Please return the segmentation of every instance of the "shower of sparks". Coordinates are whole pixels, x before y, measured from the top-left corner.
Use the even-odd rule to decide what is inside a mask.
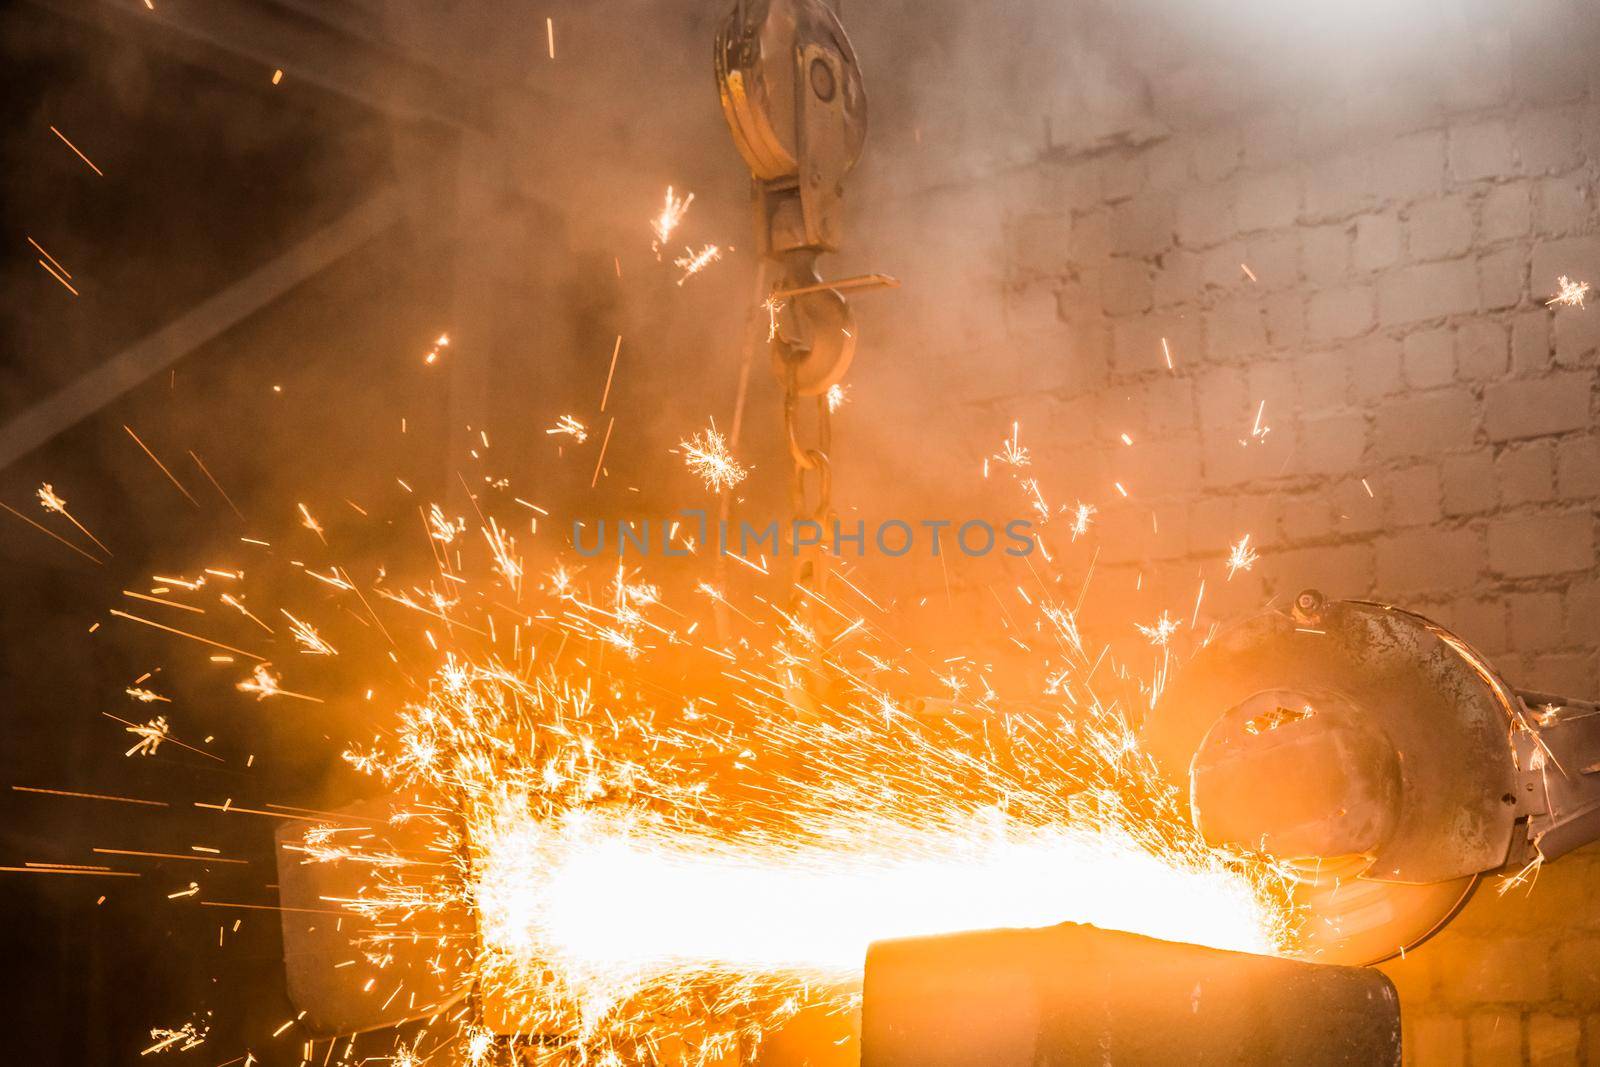
[[[1167,612],[1163,612],[1159,618],[1152,625],[1135,624],[1138,631],[1145,636],[1150,643],[1159,647],[1166,647],[1181,624],[1177,621],[1171,618]]]
[[[1014,467],[1021,468],[1031,464],[1031,454],[1029,450],[1020,444],[1020,429],[1018,423],[1013,422],[1011,435],[1003,442],[1001,451],[995,454],[992,458],[1001,463]]]
[[[336,651],[327,641],[323,639],[313,627],[290,614],[287,610],[282,610],[283,615],[290,620],[292,637],[301,647],[302,653],[311,655],[326,656],[338,655]]]
[[[125,694],[135,701],[142,703],[165,702],[170,703],[170,699],[151,690],[137,686],[124,689]]]
[[[435,341],[433,345],[425,355],[423,361],[425,365],[432,365],[437,363],[444,349],[450,345],[450,338],[445,334],[441,334]]]
[[[777,338],[779,327],[778,314],[785,305],[775,294],[770,296],[763,302],[762,307],[768,314],[769,319],[767,340],[769,344]]]
[[[1094,505],[1080,501],[1078,501],[1073,510],[1073,517],[1070,527],[1071,537],[1073,541],[1086,534],[1090,527],[1097,510]]]
[[[317,535],[318,539],[325,545],[327,544],[324,529],[312,515],[306,505],[298,502],[297,508],[301,516],[301,526]]]
[[[162,1028],[153,1028],[149,1031],[151,1039],[154,1043],[142,1050],[141,1056],[161,1053],[171,1050],[186,1052],[198,1047],[204,1043],[209,1033],[209,1026],[201,1027],[190,1021],[178,1029]]]
[[[829,387],[825,395],[827,407],[830,414],[835,413],[847,403],[850,390],[848,386],[837,383]]]
[[[1563,275],[1558,278],[1558,290],[1555,296],[1546,302],[1547,306],[1555,305],[1574,306],[1580,309],[1584,309],[1586,297],[1591,287],[1588,283],[1573,280]]]
[[[70,140],[54,126],[50,125],[50,130],[87,165],[95,172],[97,176],[104,177],[104,173]]]
[[[271,664],[292,649],[321,659],[294,657],[295,687],[326,693],[328,705],[362,699],[330,675],[386,671],[400,689],[363,682],[373,731],[344,753],[351,766],[382,784],[395,807],[387,821],[209,797],[198,808],[302,820],[305,863],[360,865],[362,887],[321,902],[349,923],[350,950],[320,965],[360,967],[356,987],[410,1017],[431,1017],[429,1039],[454,1044],[446,1059],[482,1064],[503,1053],[492,1033],[539,1035],[541,1062],[621,1067],[668,1043],[693,1067],[725,1061],[804,1009],[846,1013],[858,1006],[865,946],[883,938],[1072,921],[1231,949],[1272,953],[1287,943],[1292,919],[1280,875],[1260,858],[1220,855],[1206,846],[1134,738],[1125,706],[1095,693],[1103,651],[1087,648],[1075,608],[1024,594],[1050,644],[1036,686],[995,677],[979,656],[913,656],[889,633],[895,614],[843,580],[804,615],[702,580],[688,605],[672,603],[672,580],[621,568],[585,568],[555,552],[528,560],[537,580],[528,583],[518,545],[485,496],[475,522],[426,506],[405,526],[428,560],[421,578],[380,567],[368,580],[327,560],[200,560],[158,571],[150,588],[170,605],[213,592],[230,611],[205,615],[209,638],[115,610],[111,613],[255,663],[233,699],[323,701],[285,688]],[[1096,508],[1048,504],[1014,424],[999,457],[1042,520],[1069,515],[1074,540],[1088,533]],[[688,467],[715,493],[747,478],[714,423],[678,446]],[[142,726],[119,719],[138,740],[130,755],[186,746],[159,716]],[[372,1059],[419,1065],[441,1050],[408,1036]],[[192,882],[170,895],[185,907],[270,907],[218,899]],[[1140,633],[1163,650],[1159,684],[1177,624],[1166,613]],[[155,1030],[153,1052],[180,1050],[209,1030]],[[750,625],[732,638],[705,638],[713,608]],[[280,524],[325,533],[304,505],[278,510]],[[315,591],[316,608],[272,599],[305,587]],[[225,862],[193,845],[167,857]],[[221,642],[244,630],[262,656]],[[615,417],[609,419],[594,471],[600,474]],[[408,962],[424,937],[426,962]],[[326,639],[303,619],[326,620]]]
[[[713,492],[720,492],[738,485],[746,479],[748,471],[738,463],[729,450],[726,440],[713,423],[704,431],[698,432],[688,440],[680,442],[679,448],[689,469],[703,480],[707,489]]]
[[[685,255],[674,260],[674,265],[684,272],[676,283],[681,287],[688,278],[699,272],[711,263],[721,258],[721,250],[715,244],[706,244],[698,253],[686,246]]]
[[[1271,431],[1271,427],[1263,423],[1265,402],[1263,398],[1259,403],[1250,431],[1250,439],[1239,439],[1240,446],[1246,446],[1264,443]]]
[[[1168,341],[1166,337],[1161,337],[1161,343],[1165,364],[1169,371],[1175,370],[1172,355]]]
[[[236,684],[236,688],[243,692],[254,693],[259,701],[283,692],[279,684],[279,678],[271,672],[264,663],[254,667],[250,678]]]
[[[692,192],[681,198],[676,197],[672,187],[668,186],[665,196],[665,202],[661,212],[650,222],[654,238],[652,248],[659,260],[661,248],[682,222],[695,197]]]
[[[582,444],[587,440],[588,431],[585,425],[573,415],[564,415],[559,417],[555,426],[550,428],[545,431],[547,435],[565,435],[574,439],[575,443]]]
[[[80,295],[79,291],[69,282],[73,275],[68,270],[35,240],[31,237],[26,237],[28,243],[40,253],[41,258],[37,260],[40,266],[50,274],[75,297]]]
[[[1253,283],[1258,283],[1258,278],[1247,264],[1241,262],[1240,267],[1247,278]]]
[[[1239,541],[1231,546],[1227,562],[1229,580],[1237,572],[1242,570],[1246,571],[1250,570],[1259,557],[1257,552],[1249,546],[1250,534],[1245,534]]]
[[[136,754],[149,756],[155,754],[163,741],[167,740],[170,726],[164,716],[158,716],[143,724],[137,724],[126,727],[126,731],[135,735],[140,739],[123,754],[130,757]]]
[[[68,512],[65,500],[56,493],[50,483],[43,483],[37,493],[41,505],[46,511],[59,514],[110,557],[111,553],[108,548],[76,518]]]

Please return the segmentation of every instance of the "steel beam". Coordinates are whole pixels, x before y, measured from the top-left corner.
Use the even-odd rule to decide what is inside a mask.
[[[12,463],[263,308],[400,222],[405,215],[403,195],[398,187],[388,187],[337,220],[146,337],[108,359],[0,427],[0,470]]]

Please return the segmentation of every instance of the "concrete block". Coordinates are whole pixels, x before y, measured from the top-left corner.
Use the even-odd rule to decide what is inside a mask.
[[[1511,135],[1506,123],[1500,120],[1489,120],[1469,124],[1453,126],[1450,130],[1448,152],[1450,177],[1455,181],[1474,181],[1512,174],[1514,159]]]
[[[1307,337],[1315,343],[1348,339],[1370,330],[1375,323],[1375,297],[1372,288],[1367,286],[1354,286],[1344,288],[1318,291],[1312,294],[1307,303],[1306,326]]]
[[[1491,383],[1484,390],[1485,428],[1491,440],[1500,441],[1557,434],[1589,426],[1593,375],[1583,371],[1555,372],[1541,378],[1521,379]]]
[[[1406,214],[1407,249],[1414,262],[1452,258],[1460,255],[1471,249],[1474,233],[1473,215],[1467,197],[1457,194],[1438,199],[1422,201],[1411,205]]]
[[[1385,327],[1475,311],[1478,305],[1478,277],[1475,263],[1468,258],[1407,267],[1383,276],[1378,283],[1378,306],[1380,322]]]
[[[1476,403],[1471,393],[1462,386],[1424,394],[1408,395],[1388,402],[1378,409],[1373,443],[1376,454],[1381,457],[1432,456],[1440,452],[1464,449],[1473,444],[1477,420]]]
[[[1412,388],[1422,390],[1448,385],[1455,379],[1456,363],[1454,336],[1447,327],[1414,331],[1406,335],[1403,344],[1403,365],[1406,383]]]
[[[1488,558],[1493,573],[1508,578],[1522,578],[1590,571],[1595,565],[1593,514],[1587,511],[1573,513],[1491,521],[1488,528]]]
[[[1532,211],[1530,188],[1525,182],[1515,182],[1510,184],[1493,186],[1485,195],[1481,205],[1478,240],[1489,243],[1525,236],[1531,231]]]
[[[1513,507],[1523,504],[1547,502],[1555,497],[1555,449],[1549,441],[1535,441],[1504,450],[1495,458],[1495,479],[1502,507]]]
[[[1445,457],[1440,461],[1441,483],[1441,504],[1444,514],[1457,517],[1484,513],[1494,509],[1498,502],[1493,457],[1486,449]]]
[[[1482,542],[1478,534],[1469,529],[1439,529],[1435,528],[1394,534],[1379,539],[1376,546],[1376,571],[1377,587],[1385,591],[1385,595],[1397,596],[1429,591],[1448,593],[1470,589],[1483,570],[1485,556]]]
[[[1392,213],[1362,215],[1356,219],[1352,258],[1355,269],[1362,271],[1382,270],[1398,262],[1401,256],[1403,228],[1397,216]]]
[[[1463,323],[1457,328],[1454,338],[1454,354],[1457,374],[1462,380],[1479,381],[1499,378],[1505,375],[1509,367],[1509,330],[1506,324],[1492,320],[1474,319]]]

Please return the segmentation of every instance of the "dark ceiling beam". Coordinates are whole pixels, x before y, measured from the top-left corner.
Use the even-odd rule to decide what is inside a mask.
[[[360,8],[344,4],[319,17],[311,6],[287,0],[152,0],[153,7],[140,0],[27,0],[39,8],[114,32],[137,32],[152,45],[236,76],[241,59],[264,74],[281,67],[290,78],[351,100],[397,119],[433,122],[456,128],[482,128],[479,94],[467,82],[378,36]]]
[[[405,215],[403,194],[398,187],[386,188],[335,222],[304,239],[279,256],[201,302],[165,326],[108,359],[0,427],[0,470],[5,468],[247,318],[399,223]]]

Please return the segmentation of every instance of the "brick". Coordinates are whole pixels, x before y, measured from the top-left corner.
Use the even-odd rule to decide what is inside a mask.
[[[1458,376],[1465,380],[1487,380],[1504,376],[1509,366],[1509,331],[1505,324],[1486,320],[1471,320],[1461,324],[1456,330],[1454,342],[1455,362]]]
[[[1112,339],[1114,368],[1120,373],[1137,373],[1156,370],[1166,371],[1166,361],[1162,341],[1164,337],[1175,364],[1201,350],[1199,322],[1197,316],[1177,313],[1161,313],[1120,320],[1114,323]]]
[[[1480,1002],[1536,1003],[1548,997],[1553,987],[1550,944],[1532,939],[1498,937],[1493,940],[1474,940],[1462,946],[1460,965],[1456,977],[1457,994]]]
[[[1013,270],[1026,276],[1058,273],[1064,269],[1071,254],[1071,217],[1065,212],[1027,214],[1013,221],[1010,228],[1012,237],[1008,258]]]
[[[1236,424],[1246,418],[1249,407],[1249,395],[1245,377],[1241,369],[1229,367],[1207,370],[1196,377],[1194,387],[1195,402],[1198,419],[1203,427],[1213,427]]]
[[[1577,645],[1590,643],[1593,638],[1594,620],[1600,616],[1600,580],[1584,579],[1571,581],[1564,592],[1564,605],[1566,620],[1566,638],[1568,644]],[[1600,995],[1595,1000],[1600,1003]]]
[[[1493,120],[1474,124],[1456,126],[1449,130],[1449,174],[1456,181],[1471,181],[1497,177],[1508,174],[1513,170],[1513,150],[1510,132],[1503,121]]]
[[[1475,1012],[1468,1020],[1469,1045],[1473,1067],[1506,1067],[1523,1064],[1521,1015],[1511,1011],[1488,1010]]]
[[[1593,516],[1587,512],[1492,521],[1488,528],[1488,553],[1490,565],[1494,573],[1511,579],[1587,571],[1594,567]]]
[[[1186,184],[1192,180],[1192,146],[1182,139],[1174,138],[1154,144],[1144,151],[1145,174],[1147,186],[1152,189],[1166,189]]]
[[[1312,219],[1343,219],[1358,210],[1368,198],[1361,191],[1371,189],[1373,182],[1373,164],[1370,159],[1352,154],[1343,154],[1313,162],[1307,169],[1304,184],[1304,213]]]
[[[1113,316],[1131,314],[1146,311],[1152,306],[1153,297],[1149,266],[1142,261],[1117,258],[1110,261],[1103,270],[1101,281],[1103,302],[1106,313]]]
[[[1581,1025],[1577,1018],[1537,1012],[1528,1018],[1528,1056],[1526,1061],[1529,1067],[1567,1067],[1578,1062],[1581,1040]]]
[[[1350,370],[1353,392],[1359,400],[1371,400],[1400,392],[1403,387],[1401,370],[1402,362],[1400,342],[1392,338],[1370,335],[1343,347]]]
[[[1572,367],[1588,365],[1594,361],[1594,354],[1600,346],[1600,316],[1590,315],[1587,309],[1581,310],[1565,307],[1553,311],[1553,352],[1555,364],[1560,367]]]
[[[1475,265],[1471,260],[1462,259],[1405,268],[1380,279],[1378,287],[1378,305],[1380,320],[1385,326],[1437,318],[1474,311],[1477,306],[1478,279]]]
[[[1237,362],[1243,358],[1265,351],[1267,344],[1266,326],[1263,305],[1257,300],[1245,296],[1219,304],[1212,310],[1205,313],[1205,328],[1208,359],[1220,362]]]
[[[1193,382],[1186,378],[1163,375],[1145,383],[1134,395],[1135,402],[1141,407],[1144,430],[1149,435],[1168,437],[1191,431],[1195,428],[1195,399]]]
[[[1510,507],[1522,504],[1547,502],[1555,496],[1555,450],[1549,441],[1526,444],[1503,451],[1495,460],[1495,473],[1501,505]]]
[[[1314,285],[1328,285],[1343,281],[1350,270],[1352,241],[1350,227],[1343,225],[1306,226],[1301,232],[1301,269],[1305,280]]]
[[[1525,236],[1531,231],[1532,211],[1530,191],[1527,185],[1521,182],[1493,187],[1485,196],[1480,209],[1479,239],[1488,243]]]
[[[1558,496],[1563,499],[1600,499],[1600,439],[1592,435],[1563,439],[1556,445],[1556,488]]]
[[[1449,384],[1455,379],[1456,361],[1454,338],[1452,332],[1447,328],[1413,331],[1405,337],[1403,344],[1403,366],[1407,384],[1414,389],[1427,389]]]
[[[1301,241],[1297,230],[1256,235],[1247,241],[1244,260],[1258,277],[1258,288],[1270,290],[1288,285],[1297,285],[1300,271]],[[1235,263],[1235,279],[1243,276]]]
[[[1533,194],[1533,227],[1539,235],[1560,236],[1582,233],[1588,228],[1592,211],[1587,181],[1582,177],[1544,178],[1536,183]]]
[[[1427,1014],[1408,1017],[1402,1029],[1409,1042],[1409,1052],[1414,1062],[1432,1067],[1449,1067],[1466,1063],[1466,1027],[1462,1018],[1446,1015]]]
[[[1367,543],[1263,553],[1256,567],[1261,576],[1280,590],[1291,594],[1307,588],[1318,588],[1334,596],[1365,596],[1374,586],[1373,547]]]
[[[1103,198],[1109,202],[1119,202],[1135,196],[1144,186],[1143,157],[1135,154],[1122,153],[1105,156],[1101,162],[1101,187]]]
[[[1281,517],[1283,531],[1286,543],[1292,545],[1322,540],[1328,537],[1335,527],[1329,498],[1321,492],[1308,492],[1284,496]]]
[[[1370,174],[1372,191],[1381,199],[1408,200],[1437,193],[1441,189],[1445,168],[1445,139],[1441,133],[1425,132],[1395,138],[1382,146],[1373,159]]]
[[[1181,242],[1188,247],[1202,248],[1224,241],[1237,230],[1234,218],[1232,190],[1223,185],[1194,187],[1186,190],[1179,197],[1176,212],[1177,233]]]
[[[1582,163],[1581,133],[1577,117],[1571,109],[1541,109],[1523,112],[1513,121],[1512,135],[1523,174],[1561,173]]]
[[[1498,504],[1492,457],[1485,449],[1460,455],[1445,457],[1441,462],[1442,508],[1445,514],[1452,516],[1464,516],[1490,511]]]
[[[1305,316],[1304,301],[1297,291],[1275,294],[1264,301],[1269,346],[1276,348],[1293,348],[1303,343],[1305,336]]]
[[[1497,598],[1465,599],[1452,602],[1448,616],[1450,629],[1482,653],[1493,655],[1508,649],[1507,611],[1503,599]]]
[[[1201,290],[1200,257],[1193,253],[1182,251],[1168,251],[1159,257],[1153,275],[1153,301],[1156,306],[1163,306],[1191,301],[1197,298]]]
[[[1512,373],[1520,375],[1541,373],[1549,367],[1551,352],[1550,327],[1550,312],[1542,308],[1518,313],[1512,321],[1511,348]]]
[[[1394,214],[1371,214],[1361,216],[1356,220],[1352,254],[1352,260],[1356,269],[1363,271],[1381,270],[1400,261],[1403,229],[1399,220]]]
[[[1172,246],[1175,227],[1175,210],[1171,196],[1155,194],[1145,194],[1118,205],[1112,212],[1112,250],[1113,254],[1145,257],[1153,256]]]
[[[1387,472],[1382,479],[1384,509],[1390,526],[1396,528],[1435,524],[1442,519],[1442,496],[1440,471],[1434,466],[1417,466],[1402,470]]]
[[[1565,694],[1572,693],[1593,693],[1600,682],[1594,653],[1553,652],[1535,655],[1526,675],[1533,687],[1543,691]]]
[[[1588,281],[1600,281],[1600,237],[1586,236],[1549,239],[1536,242],[1533,248],[1531,264],[1532,292],[1545,300],[1556,291],[1556,279],[1562,275]]]
[[[1349,393],[1349,361],[1342,351],[1307,352],[1294,360],[1299,409],[1304,413],[1347,409]]]
[[[1334,507],[1335,533],[1342,535],[1364,535],[1379,531],[1382,526],[1381,509],[1373,493],[1368,492],[1367,485],[1371,485],[1371,477],[1366,479],[1366,486],[1361,478],[1353,477],[1339,482],[1331,494]]]
[[[1527,287],[1527,254],[1522,248],[1511,247],[1479,256],[1477,262],[1479,278],[1479,304],[1485,311],[1512,307],[1520,302]]]
[[[1201,498],[1190,505],[1187,526],[1190,555],[1216,554],[1223,551],[1237,536],[1234,531],[1232,498],[1227,496]]]
[[[1341,340],[1356,336],[1372,328],[1375,320],[1375,303],[1373,290],[1366,285],[1314,292],[1307,303],[1306,324],[1307,335],[1314,343]]]
[[[1514,593],[1505,597],[1509,614],[1511,647],[1520,652],[1543,650],[1560,647],[1563,641],[1563,621],[1562,598],[1558,593]]]
[[[1588,425],[1593,374],[1581,371],[1555,373],[1538,379],[1525,379],[1491,383],[1485,390],[1485,427],[1491,440],[1500,441],[1555,434],[1582,428]]]
[[[1236,199],[1235,216],[1239,230],[1244,232],[1281,228],[1293,225],[1300,212],[1301,196],[1300,180],[1295,172],[1286,170],[1249,178],[1240,183]]]
[[[1466,197],[1457,195],[1437,200],[1425,201],[1412,205],[1406,215],[1407,248],[1411,258],[1416,261],[1451,258],[1465,253],[1472,245],[1474,228],[1472,214]]]
[[[1427,394],[1411,395],[1385,403],[1378,411],[1373,445],[1379,456],[1430,456],[1439,452],[1466,448],[1472,444],[1475,432],[1476,407],[1472,394],[1463,388],[1456,387]]]
[[[1237,126],[1227,126],[1201,137],[1193,147],[1192,159],[1195,175],[1201,182],[1215,182],[1227,177],[1238,168],[1242,154],[1242,140],[1240,131]]]
[[[1301,421],[1298,446],[1290,457],[1291,470],[1305,474],[1346,474],[1359,470],[1366,446],[1367,434],[1367,419],[1361,413],[1341,413],[1318,418],[1305,419]]]
[[[1427,529],[1387,536],[1377,542],[1376,569],[1377,587],[1390,596],[1427,591],[1447,592],[1470,589],[1483,569],[1484,551],[1478,535],[1470,530]]]
[[[1091,263],[1108,258],[1111,254],[1112,244],[1112,212],[1104,208],[1074,215],[1071,234],[1072,242],[1070,253],[1075,264]]]

